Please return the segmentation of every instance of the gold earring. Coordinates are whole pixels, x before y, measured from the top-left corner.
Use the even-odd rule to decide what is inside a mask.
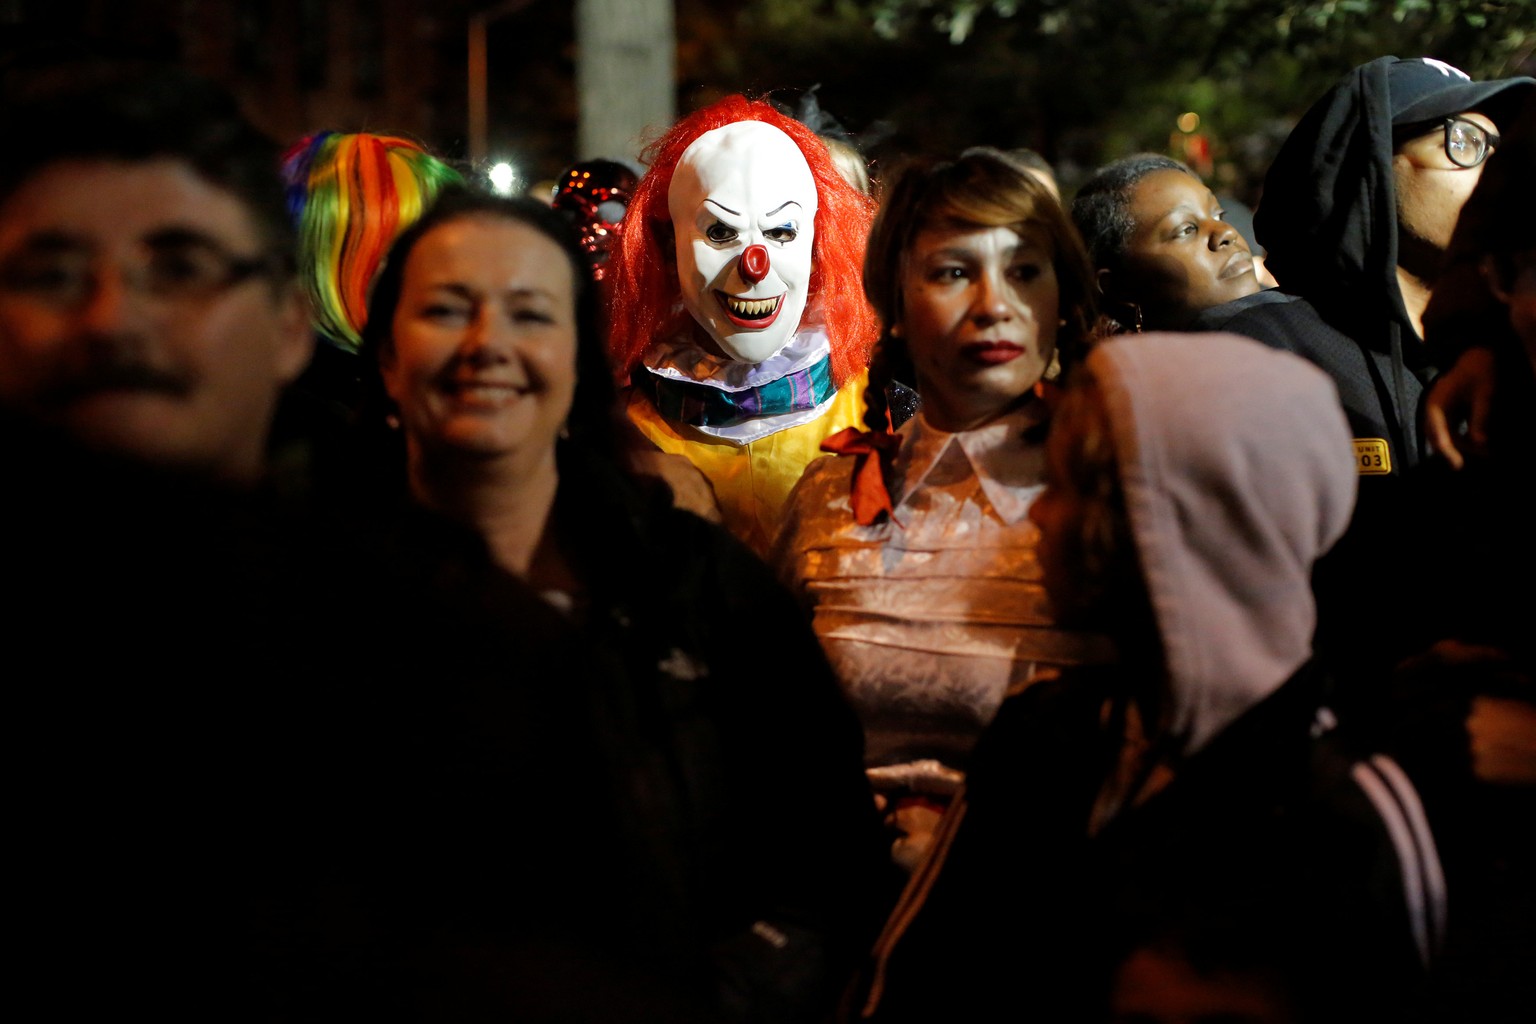
[[[1046,368],[1042,375],[1042,380],[1047,381],[1054,381],[1059,377],[1062,371],[1059,355],[1059,349],[1053,349],[1050,359]]]

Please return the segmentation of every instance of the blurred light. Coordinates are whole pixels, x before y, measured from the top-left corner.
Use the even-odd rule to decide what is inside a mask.
[[[489,169],[488,175],[491,185],[495,192],[502,195],[511,195],[517,182],[517,174],[513,166],[506,162],[498,162]]]
[[[1176,122],[1179,130],[1185,133],[1191,133],[1199,128],[1201,119],[1197,113],[1191,111],[1180,115]]]

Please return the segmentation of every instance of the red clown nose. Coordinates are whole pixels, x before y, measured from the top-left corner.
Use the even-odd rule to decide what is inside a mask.
[[[754,284],[764,279],[768,273],[770,268],[769,253],[762,244],[754,244],[747,247],[740,258],[739,266],[741,275],[748,283]]]

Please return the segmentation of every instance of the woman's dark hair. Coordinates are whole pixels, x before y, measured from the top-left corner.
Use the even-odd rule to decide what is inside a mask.
[[[1197,177],[1186,165],[1170,157],[1152,153],[1140,153],[1117,160],[1099,169],[1077,192],[1071,207],[1071,217],[1084,242],[1095,270],[1118,270],[1136,224],[1130,210],[1132,192],[1145,177],[1156,172],[1174,170]]]
[[[572,277],[577,348],[576,355],[577,382],[567,424],[568,440],[592,454],[616,459],[615,392],[606,354],[600,304],[587,255],[579,243],[575,228],[562,214],[532,199],[502,197],[468,187],[446,187],[431,207],[396,239],[372,286],[360,349],[369,374],[369,402],[379,412],[390,407],[378,372],[379,362],[393,350],[392,329],[409,258],[417,243],[435,228],[464,219],[499,219],[529,226],[557,245],[565,255]]]
[[[1082,561],[1074,567],[1077,584],[1102,604],[1105,596],[1136,589],[1126,584],[1139,576],[1139,561],[1121,478],[1120,465],[1103,393],[1090,368],[1079,371],[1063,392],[1053,413],[1050,444],[1066,449],[1064,480],[1052,480],[1056,486],[1064,486],[1085,499],[1072,547]]]
[[[1083,365],[1067,383],[1053,409],[1047,445],[1065,456],[1051,466],[1062,466],[1063,479],[1052,479],[1051,485],[1068,489],[1081,497],[1081,514],[1076,535],[1066,541],[1075,563],[1072,567],[1080,614],[1087,611],[1095,628],[1114,633],[1126,663],[1165,664],[1161,638],[1147,587],[1126,498],[1121,463],[1103,389],[1089,366]],[[1147,711],[1165,711],[1170,705],[1161,691],[1143,690]]]
[[[882,334],[871,363],[865,422],[871,430],[887,430],[886,389],[893,379],[912,383],[910,358],[905,342],[890,333],[903,313],[902,272],[917,234],[931,228],[1029,228],[1043,235],[1050,248],[1059,290],[1059,305],[1065,324],[1057,333],[1056,350],[1063,371],[1082,358],[1097,322],[1094,276],[1080,239],[1053,194],[1030,172],[1001,151],[975,146],[954,160],[917,162],[900,169],[887,191],[869,237],[864,268],[864,292],[882,321]]]

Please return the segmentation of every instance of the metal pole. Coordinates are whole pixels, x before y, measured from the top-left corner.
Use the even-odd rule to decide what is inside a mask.
[[[533,0],[504,0],[499,4],[470,16],[467,35],[468,51],[468,156],[472,166],[477,167],[488,157],[488,62],[486,38],[488,23],[526,7]]]
[[[479,167],[486,157],[487,127],[486,20],[480,15],[471,15],[468,28],[468,156],[472,166]]]

